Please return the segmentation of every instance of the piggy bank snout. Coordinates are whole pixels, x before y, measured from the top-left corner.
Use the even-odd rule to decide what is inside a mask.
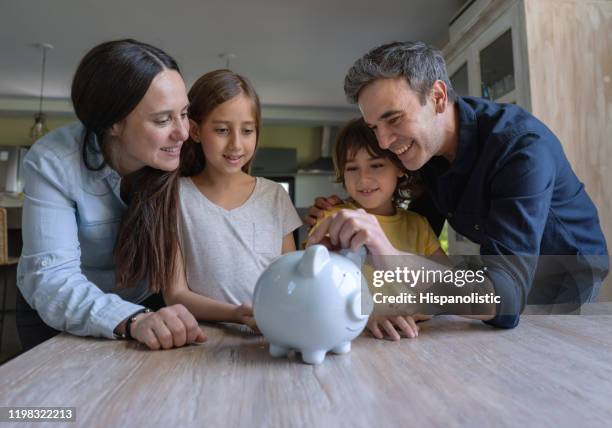
[[[347,297],[347,310],[349,318],[353,321],[358,322],[365,320],[369,315],[369,313],[364,313],[362,306],[362,298],[361,291],[357,290]]]

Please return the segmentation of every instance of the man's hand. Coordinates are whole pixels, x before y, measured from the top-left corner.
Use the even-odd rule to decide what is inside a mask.
[[[195,342],[200,343],[205,341],[206,337],[192,314],[182,304],[177,304],[165,307],[156,312],[138,314],[131,325],[130,332],[132,338],[146,345],[151,349],[156,350],[161,348],[166,349],[183,346]]]
[[[343,201],[337,195],[333,195],[328,197],[317,197],[314,202],[314,206],[310,207],[308,211],[307,216],[303,219],[304,223],[312,227],[316,224],[319,219],[323,218],[325,211],[331,209],[333,206],[341,204]]]
[[[248,304],[242,304],[244,305],[237,306],[235,310],[235,318],[237,323],[243,324],[247,326],[253,330],[256,334],[261,334],[258,328],[255,320],[253,314],[252,306]]]
[[[399,341],[401,337],[399,333],[400,331],[405,337],[412,338],[416,338],[418,335],[419,328],[416,321],[424,321],[432,318],[428,315],[416,314],[411,316],[397,316],[375,315],[370,316],[367,325],[368,330],[378,339],[383,339],[386,335],[389,340]]]
[[[349,248],[355,252],[360,246],[365,245],[372,255],[392,255],[398,252],[390,243],[375,216],[369,214],[363,209],[354,210],[346,209],[342,209],[333,215],[325,219],[314,231],[307,242],[307,246],[321,243],[325,244],[326,235],[328,235],[332,248]]]

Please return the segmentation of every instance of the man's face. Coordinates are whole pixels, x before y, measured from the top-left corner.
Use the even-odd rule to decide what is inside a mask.
[[[418,94],[410,88],[405,78],[377,79],[361,90],[358,100],[358,104],[365,121],[375,133],[380,147],[391,151],[396,154],[406,168],[411,171],[416,171],[434,156],[439,155],[443,144],[441,124],[437,122],[437,117],[433,98],[428,96],[426,105],[421,105]]]

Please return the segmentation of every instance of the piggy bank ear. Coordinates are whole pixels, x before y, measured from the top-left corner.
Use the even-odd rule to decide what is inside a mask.
[[[307,248],[298,266],[299,273],[307,277],[315,277],[324,267],[328,263],[330,259],[329,253],[326,247],[322,245],[315,245]]]
[[[356,291],[348,297],[347,306],[348,313],[351,318],[356,321],[361,321],[369,317],[369,313],[365,313],[364,314],[364,309],[367,311],[367,307],[362,309],[362,295],[360,291]]]

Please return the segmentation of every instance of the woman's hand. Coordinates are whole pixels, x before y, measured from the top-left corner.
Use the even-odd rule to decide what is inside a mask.
[[[154,350],[161,349],[169,349],[175,347],[180,347],[194,342],[201,343],[205,341],[206,337],[192,314],[182,304],[175,304],[161,309],[156,312],[138,314],[130,326],[130,333],[133,338]]]
[[[234,316],[237,323],[243,324],[247,326],[253,330],[256,334],[261,334],[258,328],[255,320],[253,314],[252,306],[248,304],[243,304],[236,307]]]
[[[337,195],[333,195],[328,197],[317,197],[314,202],[314,206],[310,207],[305,218],[303,219],[304,223],[312,227],[324,216],[324,212],[332,208],[333,206],[341,204],[343,201]]]
[[[412,338],[417,338],[419,329],[417,322],[431,319],[431,315],[415,314],[414,315],[398,316],[372,315],[369,319],[367,325],[368,330],[377,338],[381,339],[385,338],[385,332],[388,340],[399,341],[401,337],[399,333],[400,331],[405,337]]]

